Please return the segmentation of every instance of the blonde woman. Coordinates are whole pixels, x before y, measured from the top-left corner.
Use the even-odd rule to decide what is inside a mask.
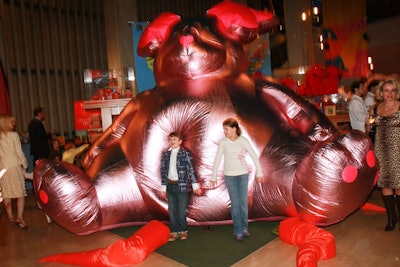
[[[399,81],[389,78],[379,83],[376,94],[376,98],[378,102],[376,107],[375,122],[376,127],[375,146],[376,155],[379,161],[380,169],[379,177],[376,185],[381,188],[383,200],[386,208],[388,222],[384,231],[392,231],[399,220],[399,216],[396,212],[396,202],[400,213],[400,165],[399,163],[400,153],[400,86]]]
[[[10,224],[15,224],[22,229],[27,228],[27,226],[23,219],[26,192],[23,171],[27,168],[28,164],[27,160],[22,150],[19,135],[14,131],[16,122],[14,117],[2,114],[4,115],[0,115],[0,169],[7,168],[7,172],[5,173],[0,181],[4,202],[4,206],[6,210]],[[13,214],[12,201],[15,197],[17,200],[17,218],[15,218]]]

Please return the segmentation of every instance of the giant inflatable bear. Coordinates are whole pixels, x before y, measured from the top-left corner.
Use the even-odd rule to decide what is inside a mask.
[[[249,159],[249,221],[278,220],[289,217],[297,217],[310,224],[321,226],[333,224],[344,219],[364,203],[374,186],[379,167],[369,137],[357,131],[341,134],[320,111],[284,86],[247,75],[247,58],[244,46],[275,25],[275,19],[271,14],[255,10],[234,2],[224,1],[209,9],[204,19],[195,21],[186,21],[174,13],[163,13],[146,28],[139,42],[138,53],[142,56],[153,57],[156,87],[140,93],[131,100],[113,123],[91,147],[84,160],[83,170],[73,165],[45,160],[38,162],[34,172],[34,188],[39,202],[45,212],[57,223],[75,234],[82,235],[106,229],[135,224],[143,224],[152,220],[168,221],[167,202],[158,196],[161,187],[160,164],[161,155],[168,147],[167,136],[172,130],[183,133],[183,145],[190,150],[193,156],[196,173],[204,194],[197,196],[191,195],[188,211],[188,225],[205,225],[230,223],[230,201],[221,170],[218,177],[218,186],[211,190],[209,182],[218,144],[223,135],[222,122],[229,116],[239,120],[244,136],[249,139],[258,154],[266,178],[262,185],[254,182],[254,167]]]

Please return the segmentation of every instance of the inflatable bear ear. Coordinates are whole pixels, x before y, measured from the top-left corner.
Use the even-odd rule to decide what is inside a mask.
[[[271,13],[258,11],[236,2],[225,1],[215,5],[207,11],[207,16],[211,17],[216,19],[217,27],[218,31],[226,38],[234,42],[239,42],[243,44],[249,44],[257,38],[258,33],[263,33],[276,25],[276,21],[275,16]]]
[[[142,34],[138,45],[137,52],[139,56],[146,57],[152,57],[154,58],[162,42],[167,39],[172,29],[180,20],[180,16],[170,12],[164,12],[151,22]]]
[[[269,12],[262,11],[260,10],[256,10],[252,9],[256,17],[256,19],[258,23],[258,33],[263,34],[261,33],[265,33],[269,31],[275,27],[279,25],[280,21],[278,17],[276,17],[273,13]]]

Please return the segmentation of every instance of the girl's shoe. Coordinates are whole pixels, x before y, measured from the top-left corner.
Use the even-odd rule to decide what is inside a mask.
[[[243,241],[244,239],[243,235],[241,233],[240,235],[236,235],[236,240],[239,241]]]
[[[250,237],[250,233],[246,230],[247,231],[244,231],[242,235],[244,236],[242,237],[246,237],[244,238],[249,237]]]

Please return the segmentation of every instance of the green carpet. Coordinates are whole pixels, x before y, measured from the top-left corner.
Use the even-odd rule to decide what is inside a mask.
[[[242,241],[236,241],[233,234],[233,225],[212,226],[208,227],[196,226],[189,227],[188,239],[184,241],[178,240],[170,242],[156,250],[156,252],[183,264],[192,267],[226,267],[231,265],[255,251],[277,237],[273,232],[280,222],[253,222],[249,224],[249,229],[251,236]],[[127,238],[137,231],[141,226],[132,226],[110,230],[114,233],[124,238]]]

